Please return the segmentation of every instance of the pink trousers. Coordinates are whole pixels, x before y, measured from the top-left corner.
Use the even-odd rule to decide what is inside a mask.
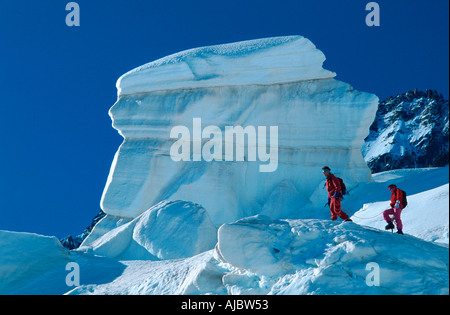
[[[388,223],[392,221],[392,220],[390,217],[390,215],[394,215],[394,218],[396,222],[398,231],[403,229],[403,227],[401,219],[401,213],[403,209],[399,208],[398,209],[394,208],[392,208],[387,210],[386,209],[383,213],[383,216],[386,222]]]

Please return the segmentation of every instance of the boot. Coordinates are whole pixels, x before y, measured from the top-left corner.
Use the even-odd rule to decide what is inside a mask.
[[[390,223],[389,221],[385,228],[385,230],[391,230],[395,228],[394,224],[392,222],[391,220]]]
[[[399,230],[395,233],[402,235],[403,235],[405,234],[401,231],[403,230]]]

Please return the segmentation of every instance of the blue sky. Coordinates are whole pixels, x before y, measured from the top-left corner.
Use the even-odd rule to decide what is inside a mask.
[[[173,53],[195,47],[282,35],[302,35],[310,39],[327,57],[324,68],[338,73],[337,78],[353,85],[356,89],[377,94],[381,99],[416,88],[424,90],[428,88],[436,89],[448,98],[449,57],[448,22],[449,2],[445,0],[377,0],[381,10],[381,27],[368,27],[365,23],[367,1],[358,0],[272,1],[263,0],[191,1],[166,0],[162,1],[140,0],[78,0],[81,12],[80,27],[68,27],[65,23],[67,1],[2,0],[0,7],[0,132],[2,136],[0,151],[0,229],[62,236],[80,233],[98,212],[100,200],[114,154],[122,139],[112,127],[108,111],[116,100],[115,83],[119,76],[135,67]]]

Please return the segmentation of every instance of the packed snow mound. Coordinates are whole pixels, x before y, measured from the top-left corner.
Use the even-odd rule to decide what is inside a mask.
[[[89,244],[83,243],[79,250],[92,252],[97,255],[124,260],[133,260],[142,259],[149,260],[170,259],[190,257],[213,248],[217,241],[217,230],[211,221],[205,209],[197,204],[181,201],[170,202],[164,201],[152,207],[135,219],[118,227],[113,229]]]
[[[196,49],[170,56],[136,69],[125,75],[118,82],[119,96],[115,105],[110,109],[113,125],[125,139],[114,158],[101,201],[102,208],[108,215],[127,220],[134,219],[153,205],[164,200],[183,200],[201,204],[207,211],[212,221],[216,226],[261,213],[277,219],[281,209],[283,217],[304,217],[305,209],[317,206],[310,198],[323,182],[322,167],[328,165],[342,177],[346,177],[346,183],[350,188],[358,183],[371,181],[371,173],[364,160],[360,149],[376,114],[378,98],[372,94],[355,91],[350,85],[333,79],[333,75],[321,67],[325,56],[309,41],[301,36],[257,40]],[[173,145],[180,141],[189,149],[186,160],[176,161],[171,157]],[[171,137],[174,127],[182,127],[189,131],[189,139]],[[213,147],[214,159],[208,160],[204,148],[214,140],[220,143]],[[233,128],[232,140],[223,136],[228,128]],[[287,196],[279,202],[276,196]],[[243,152],[236,152],[242,144]],[[261,136],[259,130],[266,130]],[[227,150],[232,147],[231,155]]]
[[[168,56],[139,67],[123,75],[117,82],[117,87],[119,96],[130,94],[142,93],[160,90],[171,90],[181,88],[213,87],[235,85],[266,84],[282,83],[305,80],[330,78],[334,77],[335,73],[322,69],[322,65],[326,57],[306,38],[299,36],[287,36],[247,41],[192,49]]]

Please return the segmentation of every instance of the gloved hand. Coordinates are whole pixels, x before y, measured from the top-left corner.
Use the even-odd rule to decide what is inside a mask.
[[[335,199],[339,199],[341,196],[342,195],[338,192],[335,192],[334,197]]]
[[[396,201],[396,203],[394,207],[396,209],[400,209],[400,201]]]

